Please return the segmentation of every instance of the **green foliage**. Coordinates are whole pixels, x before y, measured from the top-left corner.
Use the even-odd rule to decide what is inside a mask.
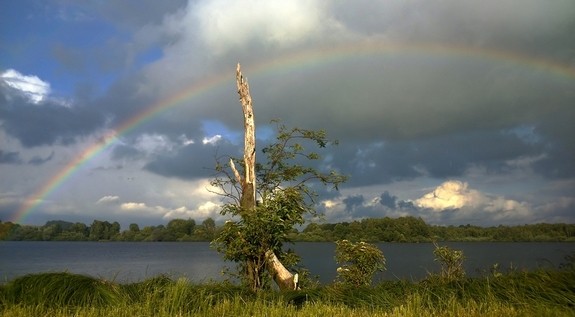
[[[435,257],[435,261],[438,261],[441,265],[440,279],[447,282],[451,282],[461,280],[465,277],[465,271],[463,267],[463,262],[465,258],[462,250],[454,250],[446,246],[438,246],[436,243],[433,253]]]
[[[377,246],[363,242],[353,243],[347,240],[341,240],[336,242],[335,258],[337,263],[341,265],[337,270],[337,281],[345,285],[352,286],[367,286],[371,285],[373,277],[376,272],[385,270],[386,261],[382,251],[377,248]]]
[[[217,163],[216,168],[217,175],[210,183],[220,190],[216,191],[230,200],[222,208],[221,215],[230,215],[232,219],[224,225],[219,236],[214,242],[216,249],[223,254],[225,259],[238,263],[239,277],[254,289],[260,289],[269,285],[270,275],[266,270],[268,252],[273,251],[287,268],[299,261],[296,257],[290,256],[282,249],[283,243],[290,241],[289,237],[295,225],[304,224],[304,214],[315,214],[313,207],[317,196],[311,185],[316,182],[336,188],[347,178],[334,171],[323,173],[309,164],[320,159],[319,153],[306,151],[305,146],[312,145],[323,148],[330,144],[324,131],[315,131],[297,128],[289,129],[275,120],[277,130],[276,141],[262,149],[263,159],[257,161],[255,167],[257,196],[259,200],[257,208],[247,210],[241,206],[241,185],[233,174],[230,163]],[[243,159],[231,158],[235,165],[245,169]]]
[[[284,265],[288,267],[295,265],[299,261],[298,257],[284,251],[282,247],[284,242],[290,242],[288,235],[294,226],[305,222],[303,217],[305,210],[301,207],[303,198],[300,192],[293,188],[289,188],[275,193],[274,198],[268,200],[266,205],[261,205],[251,212],[245,212],[236,205],[228,204],[223,212],[232,216],[242,216],[239,221],[228,221],[223,227],[219,235],[213,242],[216,249],[224,255],[224,259],[238,263],[239,269],[239,277],[247,285],[262,287],[268,286],[272,276],[265,270],[267,261],[266,252],[270,250],[277,254]],[[256,271],[257,275],[249,275]]]
[[[453,226],[434,226],[426,224],[421,218],[407,216],[396,218],[370,218],[359,221],[347,222],[334,224],[330,223],[311,223],[296,237],[296,241],[334,241],[342,239],[373,242],[421,242],[444,241],[523,241],[527,242],[536,241],[575,241],[575,224],[540,224],[513,226],[482,227],[469,225]]]
[[[89,230],[89,239],[95,241],[104,241],[115,240],[119,236],[120,232],[120,224],[117,222],[112,223],[105,221],[94,220]]]
[[[214,239],[216,235],[217,231],[216,225],[214,220],[213,220],[210,216],[203,221],[201,225],[196,228],[194,236],[195,235],[199,240],[206,241],[210,241]]]

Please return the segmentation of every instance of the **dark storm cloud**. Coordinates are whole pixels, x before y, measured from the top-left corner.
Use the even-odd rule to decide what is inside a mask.
[[[146,154],[130,145],[124,144],[120,144],[122,145],[116,145],[113,149],[111,157],[114,160],[119,160],[128,159],[132,160],[141,158],[145,156],[145,155]]]
[[[135,74],[121,79],[116,82],[107,90],[103,96],[94,97],[91,89],[83,91],[67,104],[63,101],[46,97],[39,103],[34,103],[25,94],[0,82],[0,119],[2,123],[1,127],[8,134],[17,139],[26,147],[57,144],[70,144],[76,142],[78,138],[88,136],[103,128],[115,128],[121,125],[144,112],[158,102],[153,90],[140,91],[145,84],[144,79]],[[130,142],[143,133],[155,133],[166,134],[174,138],[185,134],[188,138],[203,138],[200,119],[178,113],[186,109],[175,109],[165,113],[155,115],[153,120],[139,124],[123,136]]]
[[[127,144],[116,146],[113,152],[113,158],[117,160],[126,159],[143,159],[147,162],[144,168],[149,171],[160,175],[185,179],[196,179],[200,177],[214,177],[214,168],[217,159],[222,164],[226,164],[230,157],[241,158],[243,154],[243,142],[233,143],[225,139],[221,139],[212,143],[197,142],[183,146],[177,145],[165,151],[154,151],[154,153],[147,153],[133,145]],[[310,167],[325,173],[329,171],[324,160],[309,160],[300,156],[285,161],[284,163]],[[329,149],[319,147],[313,142],[297,139],[292,141],[301,145],[307,153],[313,152],[324,158],[331,153]],[[320,182],[312,180],[307,184],[323,198],[340,196],[338,192],[329,187],[324,186]],[[273,139],[257,139],[256,160],[263,165],[267,162],[267,156],[262,150],[277,140]],[[172,138],[170,142],[174,144],[181,142],[181,138]],[[332,150],[338,147],[331,147]]]
[[[440,178],[462,175],[472,164],[486,166],[493,171],[505,169],[505,161],[528,155],[544,154],[542,148],[549,146],[546,134],[539,144],[523,144],[512,137],[497,132],[524,124],[539,125],[540,118],[548,112],[541,104],[548,104],[556,110],[550,116],[550,122],[569,115],[574,101],[572,80],[564,80],[517,65],[473,57],[457,56],[427,56],[423,55],[373,56],[355,58],[317,68],[301,69],[276,76],[245,73],[250,81],[258,125],[273,118],[282,118],[288,125],[314,129],[324,128],[343,143],[334,153],[338,156],[337,167],[352,176],[351,184],[356,185],[413,179],[425,174]],[[518,48],[524,54],[547,58],[538,48],[546,45],[548,35],[566,39],[573,24],[568,11],[572,4],[562,2],[539,11],[540,4],[529,1],[517,9],[507,0],[501,4],[448,1],[442,4],[414,1],[391,1],[378,3],[357,2],[333,5],[333,16],[360,39],[365,36],[411,43],[428,42],[510,50]],[[191,51],[204,52],[207,47],[202,47],[201,30],[184,34],[165,51],[165,58],[157,69],[150,68],[148,75],[153,74],[164,80],[178,81],[177,85],[209,68],[221,70],[223,65],[230,65],[230,73],[238,59],[248,64],[270,59],[281,52],[261,37],[249,38],[265,49],[250,51],[250,45],[230,44],[232,53],[214,57],[203,68],[186,61]],[[178,132],[171,128],[186,124],[178,119],[208,115],[236,128],[240,126],[240,111],[230,111],[237,103],[231,90],[209,98],[209,107],[192,107],[169,120],[158,120],[153,128],[175,136]],[[558,162],[564,157],[567,163],[573,154],[545,153],[551,161],[540,161],[541,170]],[[574,44],[572,40],[552,42],[557,52],[563,52]],[[557,139],[555,148],[562,153],[569,148],[570,141]],[[384,148],[371,148],[371,143],[384,142]],[[186,20],[183,15],[169,18]],[[197,5],[209,7],[208,2]],[[170,74],[164,73],[164,69],[172,70]],[[525,33],[530,27],[536,31]]]
[[[497,1],[462,1],[456,0],[440,1],[404,1],[400,0],[378,1],[361,0],[350,2],[339,2],[333,6],[334,16],[351,29],[359,33],[375,36],[382,35],[389,39],[396,39],[412,41],[445,42],[487,47],[488,46],[549,53],[564,58],[571,54],[574,40],[570,34],[575,33],[575,21],[572,17],[572,12],[575,12],[575,4],[571,1],[557,1],[542,6],[540,1],[535,0],[515,1],[511,0]]]
[[[216,145],[198,143],[190,144],[175,151],[154,156],[143,168],[149,171],[164,176],[190,180],[208,177],[213,177],[216,173],[214,169],[218,158],[223,165],[229,160],[224,157],[236,154],[241,155],[241,149],[229,143],[222,142]]]
[[[397,197],[392,195],[387,191],[385,191],[380,197],[380,204],[386,207],[391,208],[396,208],[397,198]]]
[[[363,195],[350,195],[340,200],[345,206],[345,212],[352,215],[352,217],[357,219],[368,218],[395,217],[410,215],[411,216],[418,217],[425,214],[425,209],[416,207],[411,201],[398,200],[396,196],[385,190],[378,199],[368,202]]]
[[[19,152],[14,152],[12,151],[8,152],[1,150],[0,151],[0,164],[21,164],[22,162]]]
[[[105,119],[103,115],[99,110],[92,107],[77,105],[70,107],[63,106],[62,103],[51,100],[42,101],[38,104],[34,104],[27,98],[8,87],[0,84],[0,92],[2,96],[0,100],[0,117],[2,121],[2,128],[11,136],[17,139],[26,147],[56,144],[54,143],[67,144],[74,143],[78,138],[88,136],[103,126]]]
[[[35,165],[41,165],[45,163],[51,161],[54,156],[55,152],[53,151],[52,150],[51,154],[46,157],[35,156],[31,158],[28,162],[28,164]]]
[[[141,117],[144,112],[148,111],[162,101],[156,90],[148,84],[146,80],[141,73],[137,73],[117,81],[109,88],[105,95],[92,101],[94,107],[105,113],[108,120],[107,124],[112,128],[116,128],[137,117]],[[144,118],[136,123],[129,131],[123,131],[127,142],[132,142],[143,134],[163,134],[174,140],[183,135],[191,139],[202,139],[204,135],[202,129],[202,117],[194,113],[192,108],[186,103],[158,113],[153,113],[151,117]]]
[[[507,161],[522,157],[535,156],[544,153],[545,145],[541,143],[527,143],[514,134],[492,131],[479,131],[468,133],[454,134],[448,136],[415,142],[412,164],[420,164],[431,176],[439,178],[448,178],[462,175],[466,169],[475,164],[479,164],[494,173],[501,172],[507,167]]]
[[[397,203],[397,207],[401,210],[413,211],[417,210],[417,207],[412,203],[414,202],[403,200],[399,200]]]
[[[571,178],[575,176],[575,143],[573,137],[575,134],[575,126],[572,119],[575,118],[575,107],[572,107],[572,110],[564,116],[548,118],[538,127],[537,131],[549,139],[546,145],[546,157],[535,163],[535,168],[539,173],[552,178]]]
[[[399,180],[409,180],[419,176],[427,175],[440,179],[461,176],[473,165],[485,166],[490,173],[499,173],[510,169],[508,161],[519,158],[536,156],[546,154],[556,165],[565,159],[561,156],[555,156],[551,153],[547,153],[547,140],[542,140],[535,142],[523,140],[515,134],[505,131],[479,131],[469,133],[451,134],[440,137],[415,139],[410,141],[396,142],[385,142],[359,145],[348,145],[340,144],[334,155],[334,164],[342,169],[343,173],[352,175],[349,181],[350,186],[359,186],[386,183]]]
[[[356,207],[358,207],[362,205],[365,199],[362,195],[355,195],[353,196],[349,196],[343,199],[342,201],[345,205],[345,209],[349,212],[353,211]]]
[[[484,60],[470,60],[464,57],[452,59],[437,56],[425,58],[406,55],[395,58],[360,58],[356,60],[334,64],[316,71],[303,71],[291,79],[280,76],[262,79],[256,77],[250,78],[254,93],[254,102],[260,118],[280,117],[288,123],[309,127],[324,127],[343,143],[372,138],[376,135],[385,140],[407,140],[424,137],[442,136],[446,134],[491,129],[508,129],[523,123],[536,123],[548,113],[543,105],[548,104],[557,111],[550,115],[554,117],[559,113],[568,114],[575,99],[571,92],[575,87],[573,81],[557,79],[532,72],[519,67],[507,69],[496,63],[488,63]],[[221,114],[224,119],[229,115]]]

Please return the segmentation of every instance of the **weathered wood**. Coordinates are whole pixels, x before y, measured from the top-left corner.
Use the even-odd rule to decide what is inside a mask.
[[[244,175],[243,179],[231,160],[230,165],[236,178],[241,185],[242,191],[240,199],[240,207],[246,212],[255,211],[256,203],[256,197],[255,156],[256,152],[255,147],[255,127],[252,101],[247,80],[242,76],[240,64],[238,63],[236,71],[236,78],[239,97],[242,106],[244,117],[244,128],[245,132],[244,143]],[[294,289],[298,286],[294,281],[294,275],[287,270],[272,250],[267,250],[265,256],[268,270],[271,274],[278,287],[283,290]],[[247,272],[254,280],[255,285],[261,285],[257,272],[259,268],[253,263],[248,260],[247,267],[248,270],[253,270],[253,272]]]
[[[268,265],[268,269],[272,275],[274,280],[280,289],[285,290],[294,290],[298,288],[297,283],[294,279],[294,275],[288,270],[285,267],[277,257],[273,251],[269,250],[266,253],[266,257]]]
[[[234,162],[232,161],[234,160],[230,158],[230,166],[236,178],[236,179],[241,186],[244,182],[240,174],[236,168]]]
[[[236,75],[237,87],[240,100],[243,109],[244,119],[244,128],[245,132],[244,141],[244,156],[245,174],[242,184],[241,207],[247,210],[255,209],[256,203],[256,189],[255,166],[255,124],[251,97],[247,80],[242,76],[240,64],[237,64]]]

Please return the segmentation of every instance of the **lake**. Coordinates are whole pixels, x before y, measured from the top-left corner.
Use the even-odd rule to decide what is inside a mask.
[[[214,280],[219,281],[224,279],[221,272],[226,265],[232,267],[232,263],[224,262],[220,254],[213,250],[207,242],[26,242],[1,241],[0,246],[0,283],[30,273],[67,271],[73,273],[85,274],[124,283],[139,281],[162,274],[167,274],[175,278],[185,277],[195,282]],[[555,267],[566,262],[565,256],[575,254],[575,243],[541,243],[463,242],[461,243],[441,243],[455,249],[463,251],[466,258],[465,267],[468,275],[476,276],[489,268],[497,262],[502,272],[510,268],[530,270],[540,267]],[[387,270],[375,279],[401,279],[420,280],[430,272],[439,272],[440,267],[433,257],[434,246],[430,243],[377,243],[378,247],[383,251],[387,261]],[[315,243],[307,242],[291,246],[302,258],[302,264],[323,283],[331,283],[335,277],[337,266],[334,259],[335,243]]]

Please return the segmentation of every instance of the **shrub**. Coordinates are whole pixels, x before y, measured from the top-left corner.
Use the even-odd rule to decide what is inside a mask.
[[[371,285],[373,276],[376,272],[385,270],[385,258],[382,251],[378,249],[375,245],[364,242],[353,243],[347,240],[341,240],[336,242],[336,254],[335,258],[337,263],[341,265],[337,270],[337,275],[336,280],[340,283],[351,286],[367,286]]]
[[[438,246],[436,243],[433,253],[435,256],[435,261],[440,262],[441,266],[440,278],[448,282],[460,280],[465,277],[465,271],[463,267],[463,262],[465,258],[462,250],[454,250],[446,246]]]

